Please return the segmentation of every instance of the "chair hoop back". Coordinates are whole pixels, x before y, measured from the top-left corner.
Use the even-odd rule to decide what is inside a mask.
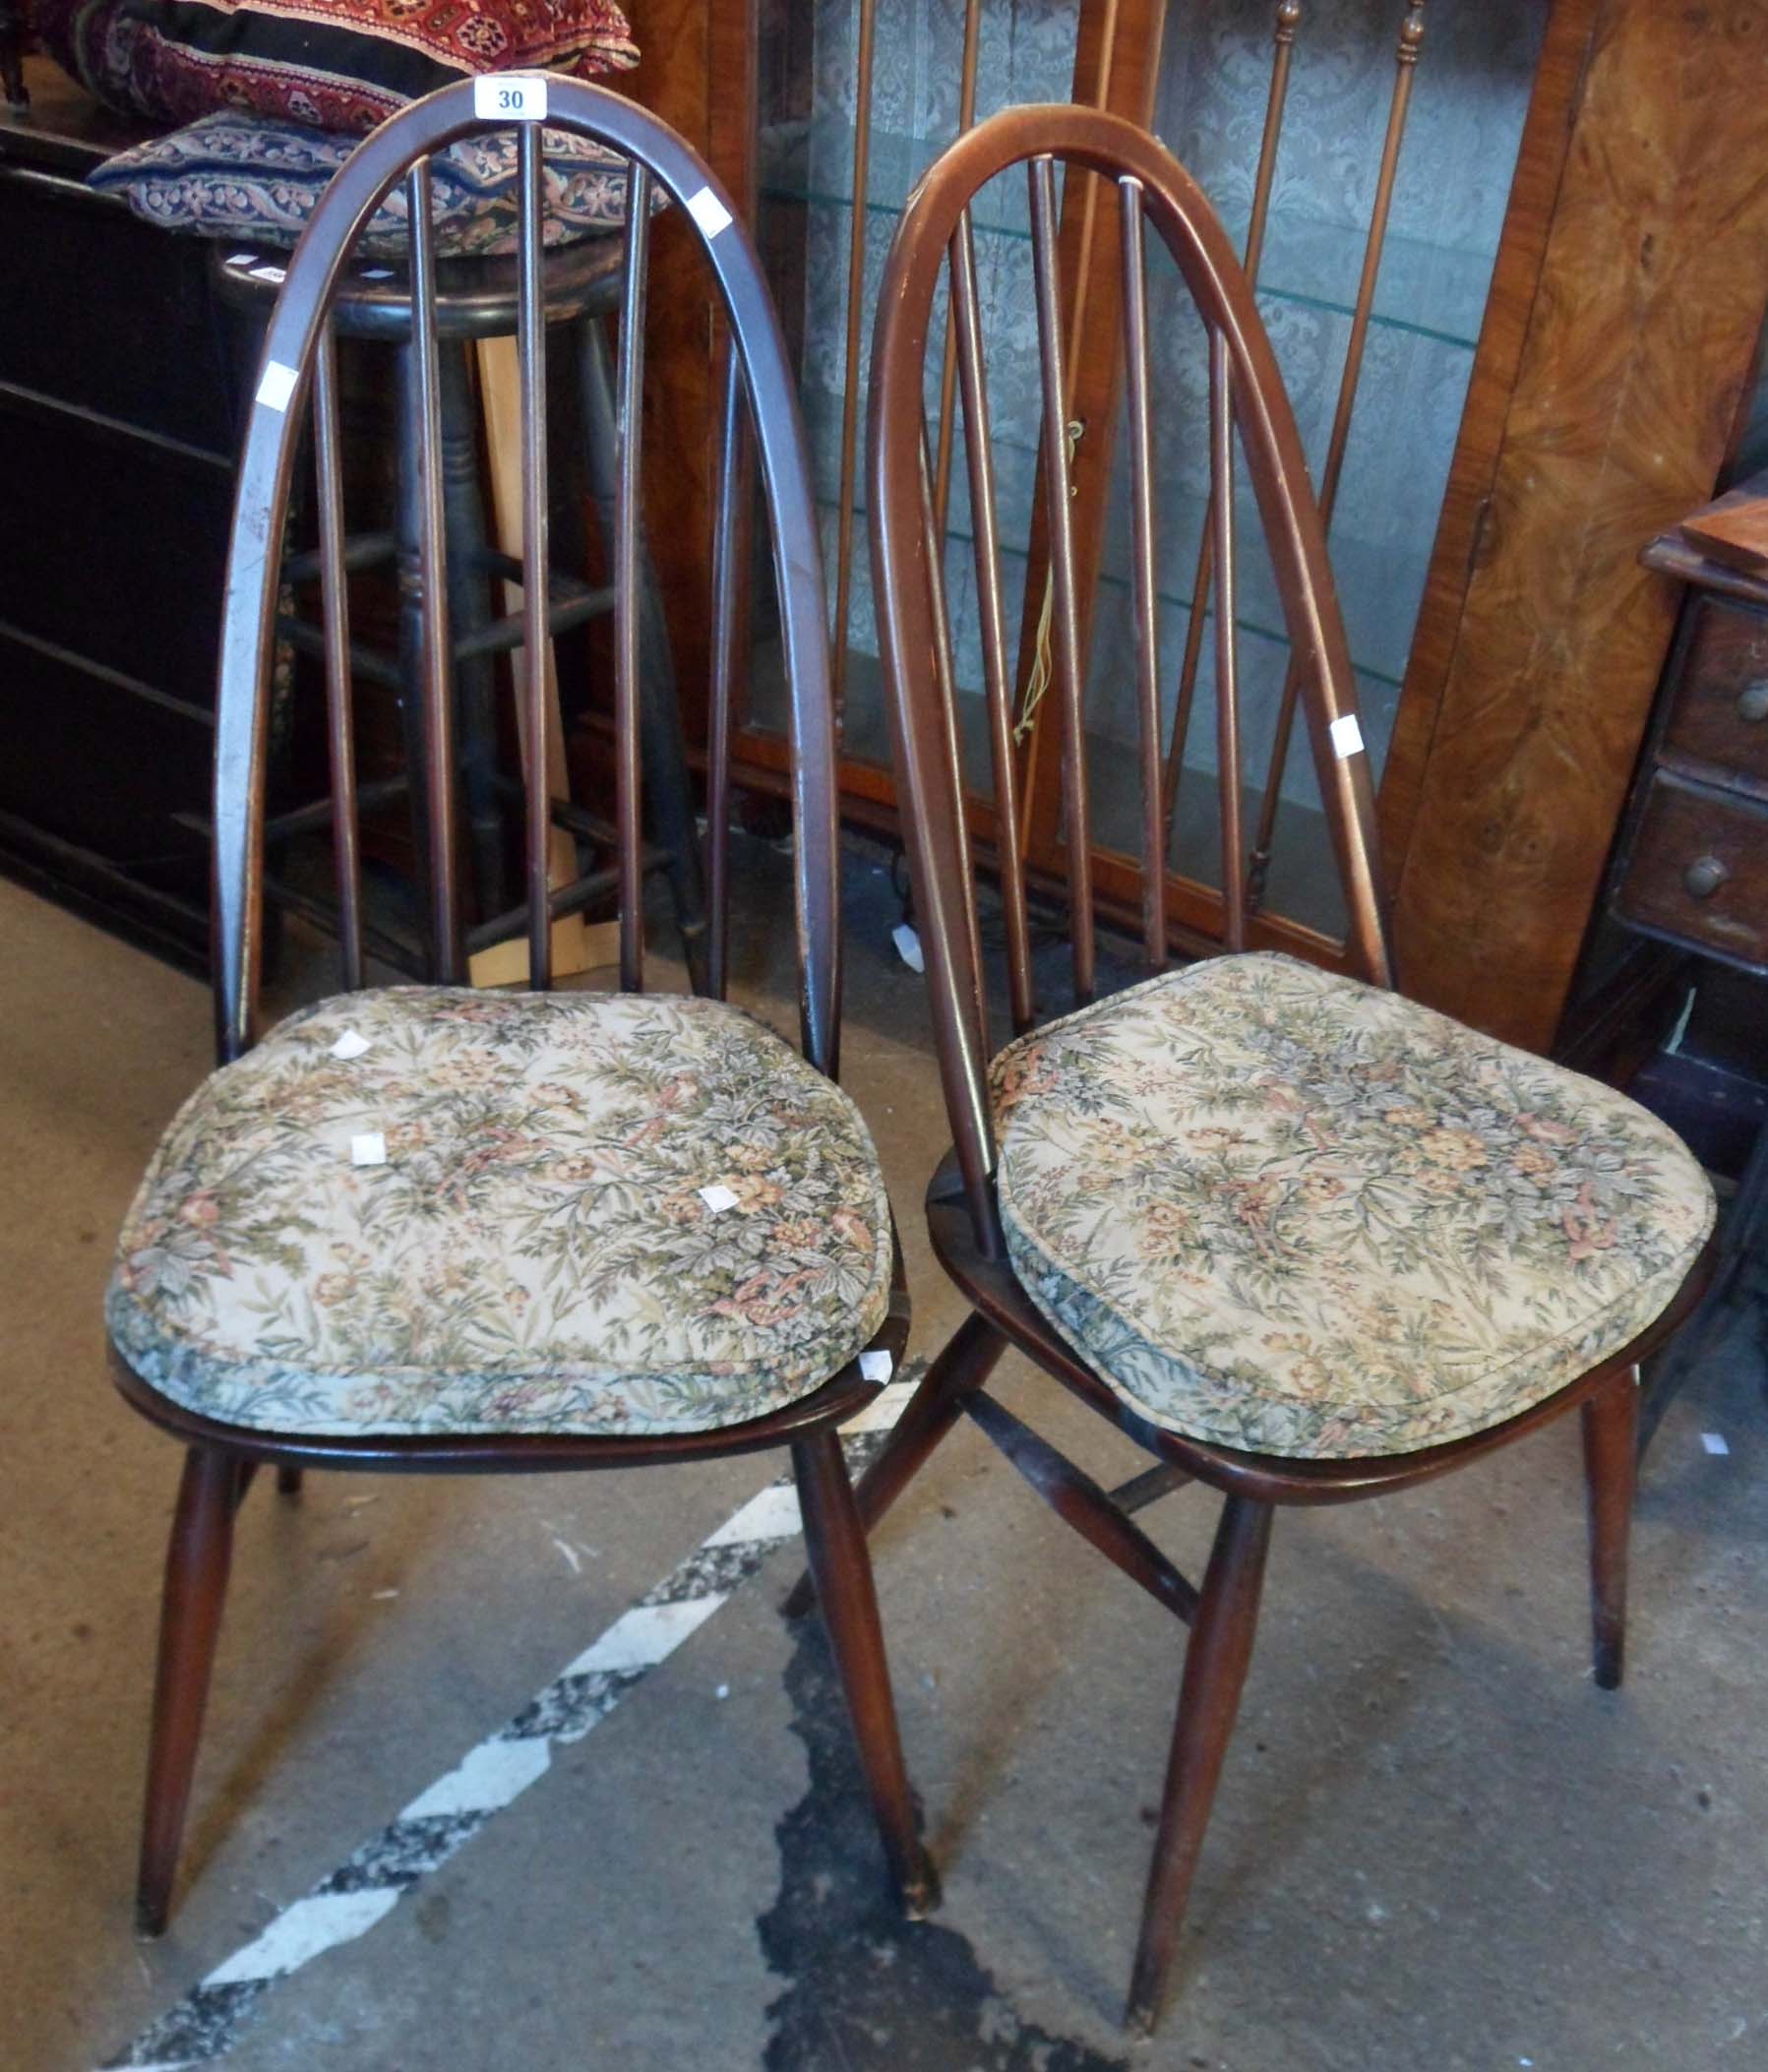
[[[522,588],[527,653],[538,657],[548,634],[545,300],[541,124],[476,115],[474,81],[432,92],[370,134],[329,186],[295,251],[269,330],[246,429],[223,603],[214,789],[214,963],[218,1051],[225,1062],[254,1041],[261,960],[269,689],[276,633],[284,522],[305,410],[312,401],[338,886],[346,986],[361,984],[361,946],[335,356],[330,316],[347,255],[384,200],[404,180],[411,244],[411,342],[420,411],[420,550],[432,944],[445,981],[463,976],[462,932],[456,896],[452,672],[440,481],[436,268],[428,190],[430,155],[474,133],[515,126],[518,139],[518,351],[522,409]],[[789,697],[797,947],[803,1050],[817,1066],[837,1069],[839,970],[835,753],[823,586],[805,438],[780,328],[753,242],[728,195],[695,150],[654,115],[599,86],[545,73],[543,127],[599,141],[630,161],[618,377],[618,478],[613,526],[615,721],[622,986],[642,986],[637,580],[644,315],[652,190],[659,187],[704,254],[730,335],[713,574],[712,767],[708,778],[712,991],[723,993],[726,915],[730,713],[738,622],[736,545],[753,440],[769,516]],[[531,984],[551,983],[545,670],[527,668],[524,870]]]
[[[1163,969],[1168,950],[1166,911],[1168,801],[1161,800],[1147,308],[1141,270],[1147,224],[1169,250],[1208,335],[1219,778],[1221,795],[1223,947],[1247,945],[1248,907],[1240,823],[1240,759],[1234,601],[1233,443],[1237,433],[1254,492],[1302,687],[1317,779],[1350,923],[1342,960],[1374,983],[1392,983],[1375,853],[1372,784],[1359,730],[1354,679],[1321,526],[1290,402],[1244,271],[1203,192],[1156,139],[1120,116],[1074,105],[1006,109],[962,137],[931,168],[910,198],[885,266],[871,369],[870,466],[877,613],[945,1089],[969,1202],[980,1229],[990,1222],[995,1150],[987,1083],[990,1048],[971,840],[959,745],[942,540],[936,541],[924,405],[925,369],[941,274],[949,272],[995,788],[993,828],[1006,923],[1013,1022],[1021,1030],[1033,1022],[1019,763],[1011,714],[971,202],[1003,170],[1027,165],[1041,368],[1040,490],[1050,575],[1053,724],[1060,738],[1064,830],[1075,997],[1084,1004],[1094,989],[1094,929],[1083,698],[1070,513],[1066,340],[1056,260],[1055,164],[1097,175],[1116,189],[1121,249],[1141,750],[1142,901],[1147,967]]]

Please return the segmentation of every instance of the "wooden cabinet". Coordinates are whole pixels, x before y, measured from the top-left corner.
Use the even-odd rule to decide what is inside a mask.
[[[1197,75],[1195,120],[1169,138],[1186,157],[1222,146],[1205,185],[1237,228],[1250,210],[1269,75],[1263,52],[1286,15],[1298,18],[1294,79],[1330,39],[1337,73],[1362,87],[1361,115],[1319,148],[1365,166],[1360,193],[1373,203],[1398,46],[1419,29],[1412,121],[1428,130],[1443,94],[1469,97],[1471,144],[1461,156],[1416,164],[1399,151],[1394,222],[1374,288],[1367,366],[1350,422],[1347,498],[1333,539],[1365,700],[1385,742],[1379,805],[1403,983],[1418,997],[1536,1049],[1552,1046],[1593,912],[1674,627],[1675,589],[1637,565],[1637,545],[1711,493],[1753,367],[1768,290],[1768,3],[1667,7],[1658,0],[1530,0],[1496,58],[1480,55],[1495,12],[1367,0],[1284,10],[1260,0],[1076,0],[1071,17],[1000,0],[984,17],[981,110],[1036,74],[1043,93],[1059,30],[1068,93],[1158,119],[1162,64]],[[763,154],[762,226],[806,372],[809,418],[822,455],[831,579],[839,560],[845,336],[814,322],[816,298],[845,281],[854,215],[840,184],[812,177],[816,152],[853,119],[855,45],[858,0],[693,13],[673,0],[683,77],[671,104],[744,180],[758,173],[735,104],[704,88],[741,47],[775,118],[802,126],[803,162]],[[1116,369],[1115,239],[1076,184],[1064,206],[1064,246],[1075,339],[1081,577],[1091,595],[1110,589]],[[1267,316],[1290,336],[1306,300],[1354,311],[1362,230],[1293,209],[1296,170],[1280,153],[1266,258]],[[892,825],[894,791],[866,673],[863,508],[853,518],[855,614],[848,632],[846,806],[853,817]],[[709,482],[711,429],[703,404],[708,339],[694,339],[670,428],[686,463],[669,550],[703,572],[709,521],[693,484]],[[1284,790],[1263,937],[1319,955],[1332,916],[1306,911],[1306,885],[1282,883],[1286,852],[1304,881],[1310,818],[1304,781]],[[1407,212],[1466,181],[1498,185],[1495,250],[1465,250]],[[874,279],[914,155],[890,152],[887,123],[860,198],[866,277]],[[1056,770],[1033,732],[1026,747],[1032,854],[1060,862]],[[960,110],[961,65],[929,42],[904,94],[945,121]],[[753,784],[780,782],[762,647],[742,746]],[[1297,386],[1312,463],[1323,477],[1331,452],[1337,361]],[[906,36],[959,35],[965,9],[877,5],[877,53]],[[1212,934],[1213,888],[1176,850],[1169,901],[1185,941]],[[1353,522],[1356,495],[1406,511],[1405,537],[1365,548]],[[1399,345],[1423,340],[1460,371],[1431,388],[1397,374]],[[1135,912],[1135,868],[1107,847],[1094,874],[1109,904]],[[1020,628],[1035,633],[1043,572],[1041,526],[1029,523]],[[1350,286],[1309,283],[1348,249]],[[1087,635],[1096,669],[1111,666],[1101,621]],[[1373,439],[1381,462],[1359,484],[1360,443]],[[1527,30],[1531,63],[1514,76],[1515,37]],[[1195,565],[1180,554],[1179,604]]]
[[[30,63],[31,114],[0,122],[0,860],[7,868],[188,962],[207,954],[208,844],[187,818],[207,816],[213,740],[212,705],[221,581],[232,491],[231,373],[208,290],[208,248],[147,227],[82,184],[87,168],[125,139],[47,64]]]

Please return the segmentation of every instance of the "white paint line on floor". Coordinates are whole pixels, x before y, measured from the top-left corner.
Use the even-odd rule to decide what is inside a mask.
[[[769,1551],[801,1528],[796,1493],[788,1473],[749,1499],[513,1717],[419,1796],[309,1893],[283,1910],[264,1930],[205,1976],[181,2000],[106,2062],[101,2072],[183,2072],[226,2057],[272,1987],[325,1953],[366,1934],[421,1882],[550,1769],[552,1745],[581,1739],[757,1572]],[[913,1377],[905,1376],[884,1389],[842,1432],[851,1467],[870,1455],[912,1392]]]

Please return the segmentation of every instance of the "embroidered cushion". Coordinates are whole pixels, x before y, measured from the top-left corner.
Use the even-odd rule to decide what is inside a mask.
[[[294,244],[331,180],[361,140],[297,124],[221,110],[109,159],[88,175],[92,187],[122,194],[138,216],[172,231],[264,244]],[[475,257],[514,254],[518,245],[518,144],[513,132],[492,132],[459,141],[432,160],[433,214],[438,251],[445,256]],[[625,222],[628,162],[619,154],[576,133],[548,131],[544,133],[545,240],[550,246],[612,231]],[[404,259],[408,253],[405,194],[401,183],[372,217],[357,250]]]
[[[545,68],[586,76],[634,66],[640,54],[616,0],[36,0],[36,25],[46,49],[97,97],[120,110],[180,124],[223,106],[357,134],[366,133],[402,104],[461,77],[496,70]]]
[[[1476,1432],[1524,1411],[1625,1345],[1671,1303],[1713,1225],[1714,1196],[1699,1167],[1668,1127],[1614,1090],[1475,1032],[1403,999],[1276,955],[1240,955],[1209,961],[1142,984],[1014,1042],[994,1063],[1000,1206],[1014,1269],[1042,1313],[1129,1405],[1152,1424],[1233,1448],[1300,1458],[1404,1453]]]
[[[336,998],[288,1018],[244,1059],[210,1075],[168,1127],[126,1220],[105,1311],[114,1343],[139,1375],[175,1401],[217,1421],[292,1433],[684,1432],[741,1424],[813,1391],[868,1344],[885,1317],[892,1253],[886,1197],[867,1128],[849,1098],[758,1021],[716,1001],[669,996],[502,995],[417,986]],[[368,1048],[339,1057],[339,1040],[353,1032]]]

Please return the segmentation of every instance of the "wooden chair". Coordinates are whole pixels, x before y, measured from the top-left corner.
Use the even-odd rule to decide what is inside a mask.
[[[1708,1270],[1712,1201],[1704,1177],[1668,1129],[1613,1091],[1478,1035],[1396,996],[1375,857],[1371,777],[1321,526],[1285,390],[1244,273],[1200,190],[1157,142],[1116,116],[1055,105],[1006,111],[958,142],[927,173],[903,216],[885,269],[872,361],[870,473],[879,622],[938,1052],[954,1142],[926,1196],[934,1249],[973,1306],[860,1486],[862,1514],[874,1524],[965,1411],[1072,1526],[1191,1628],[1127,2019],[1144,2033],[1155,2025],[1249,1662],[1275,1506],[1352,1501],[1441,1475],[1579,1410],[1589,1492],[1597,1680],[1612,1687],[1620,1675],[1638,1364],[1687,1310]],[[1054,192],[1059,161],[1068,184],[1096,175],[1094,233],[1121,241],[1139,768],[1141,984],[1096,1003],[1087,731],[1069,518],[1069,433]],[[1207,339],[1220,845],[1219,957],[1171,971],[1156,615],[1155,481],[1145,244],[1150,233],[1169,250]],[[1001,306],[1037,309],[1041,522],[1050,545],[1052,689],[1041,724],[1060,749],[1074,1012],[1037,1028],[999,538],[1001,533],[971,204],[990,181],[1025,165],[1032,295],[996,280]],[[1236,660],[1236,439],[1276,578],[1349,925],[1343,943],[1314,939],[1312,963],[1259,951],[1258,943],[1299,940],[1249,914]],[[944,535],[936,525],[923,397],[936,289],[949,277],[994,796],[965,798]],[[1147,1450],[1154,1465],[1110,1495],[984,1391],[992,1367],[1010,1345]],[[1182,1575],[1131,1515],[1154,1496],[1192,1481],[1225,1497],[1201,1587]],[[999,880],[1014,1041],[992,1060],[976,885],[977,839]]]
[[[825,614],[804,441],[776,318],[749,236],[696,152],[651,115],[596,86],[545,76],[546,122],[610,144],[633,162],[618,377],[620,435],[614,538],[620,992],[552,993],[544,672],[528,671],[525,836],[532,993],[494,996],[463,989],[457,836],[428,155],[478,127],[471,83],[438,91],[375,132],[333,183],[295,255],[269,332],[247,432],[224,602],[215,778],[215,973],[219,1066],[170,1125],[127,1222],[107,1307],[116,1377],[127,1400],[188,1448],[169,1551],[138,1897],[142,1931],[164,1926],[225,1588],[234,1516],[258,1466],[500,1473],[621,1468],[789,1446],[809,1547],[892,1879],[911,1913],[936,1899],[904,1771],[866,1548],[837,1437],[906,1340],[907,1307],[881,1176],[861,1118],[836,1085],[839,978],[836,808]],[[329,310],[353,237],[401,177],[409,194],[425,495],[420,546],[432,928],[450,984],[364,991],[336,384]],[[661,188],[700,241],[731,338],[718,532],[709,794],[712,999],[643,992],[638,585],[640,412],[650,201]],[[344,992],[258,1036],[265,764],[284,511],[308,396],[314,428]],[[739,491],[758,454],[788,666],[802,1053],[727,1004],[729,743]],[[520,124],[524,605],[530,654],[545,643],[548,499],[539,137],[533,120]]]

